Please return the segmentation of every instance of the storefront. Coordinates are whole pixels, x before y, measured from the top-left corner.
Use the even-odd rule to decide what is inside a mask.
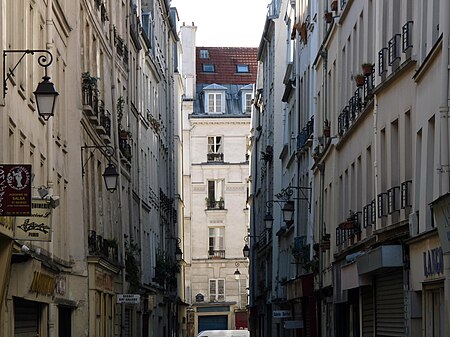
[[[410,250],[410,259],[411,263],[410,276],[411,293],[410,296],[412,304],[409,313],[409,323],[411,327],[411,337],[418,337],[445,336],[445,307],[446,303],[444,295],[444,256],[437,232],[433,230],[433,233],[422,239],[412,241],[409,246]]]

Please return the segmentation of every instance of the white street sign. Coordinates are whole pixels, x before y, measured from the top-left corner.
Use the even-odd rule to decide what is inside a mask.
[[[140,302],[140,295],[136,294],[118,294],[117,297],[117,303],[119,304],[123,303],[128,304],[139,304]]]

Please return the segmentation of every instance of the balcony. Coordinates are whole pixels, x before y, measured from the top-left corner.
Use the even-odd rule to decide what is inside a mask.
[[[223,162],[224,158],[224,154],[222,153],[208,153],[207,156],[207,162]]]
[[[96,234],[96,231],[90,230],[88,237],[88,244],[89,254],[93,256],[98,256],[113,261],[118,262],[118,246],[117,242],[113,239],[106,239],[101,236]]]
[[[343,223],[342,221],[336,229],[336,246],[341,247],[339,246],[344,246],[348,244],[352,245],[353,244],[361,239],[361,229],[360,218],[361,212],[352,213],[351,213]]]
[[[211,259],[225,259],[225,250],[218,250],[210,249],[208,252],[208,258]]]
[[[132,155],[132,151],[131,144],[129,144],[129,141],[124,139],[120,139],[119,142],[119,148],[122,155],[128,162],[131,162]]]
[[[99,102],[97,84],[97,79],[89,75],[89,73],[84,73],[82,76],[82,98],[83,110],[87,116],[91,119],[96,121],[98,116],[99,108]]]
[[[99,114],[99,124],[97,127],[97,131],[101,136],[105,136],[104,140],[109,142],[111,135],[111,115],[108,110],[101,109],[100,113]]]
[[[223,210],[225,209],[224,205],[224,201],[223,198],[220,198],[220,200],[211,200],[207,198],[205,199],[206,203],[206,206],[207,210]]]

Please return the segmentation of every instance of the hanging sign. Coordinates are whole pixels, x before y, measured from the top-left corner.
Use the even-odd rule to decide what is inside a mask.
[[[450,192],[437,199],[431,203],[431,206],[433,211],[434,221],[437,227],[440,241],[443,253],[450,253]]]
[[[4,164],[0,164],[0,216],[14,216],[31,215],[31,165],[15,164],[16,165]]]
[[[51,221],[52,209],[48,200],[34,199],[33,198],[31,215],[27,216],[18,216],[15,218],[14,239],[25,240],[43,241],[50,242],[51,240]]]

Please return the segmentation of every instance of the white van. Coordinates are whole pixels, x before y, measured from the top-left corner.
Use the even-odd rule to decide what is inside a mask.
[[[250,332],[247,330],[204,330],[197,335],[197,337],[250,337]]]

